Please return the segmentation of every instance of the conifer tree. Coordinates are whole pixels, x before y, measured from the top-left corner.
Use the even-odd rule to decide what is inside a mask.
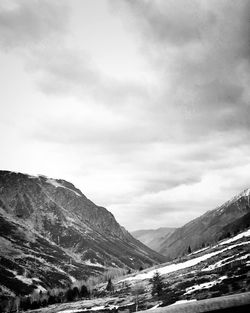
[[[162,277],[160,275],[158,271],[156,271],[154,275],[150,280],[150,282],[152,285],[152,290],[151,292],[152,296],[157,295],[158,297],[162,296],[163,292],[164,292],[165,284]]]
[[[80,296],[83,298],[85,298],[89,296],[89,292],[86,286],[84,285],[82,285],[81,288],[80,292]]]
[[[108,280],[107,288],[106,286],[107,291],[112,292],[114,291],[114,287],[112,282],[110,277]]]

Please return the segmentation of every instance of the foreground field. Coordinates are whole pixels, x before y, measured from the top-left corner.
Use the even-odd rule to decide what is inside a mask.
[[[41,313],[59,313],[102,312],[131,312],[150,309],[160,313],[167,312],[201,312],[214,311],[219,309],[223,311],[231,307],[235,308],[233,312],[237,312],[237,310],[246,310],[250,303],[250,231],[249,229],[237,235],[222,241],[213,246],[197,251],[177,260],[119,278],[112,280],[113,286],[112,291],[107,291],[107,284],[101,284],[97,286],[91,299],[55,305],[34,311]],[[164,283],[164,289],[161,295],[152,295],[152,286],[151,279],[157,270]]]
[[[228,312],[238,313],[249,312],[250,306],[250,292],[220,297],[209,299],[182,303],[178,303],[164,307],[160,308],[152,308],[143,312],[147,313],[191,313],[212,312],[216,313],[223,312],[227,313]],[[51,306],[43,309],[31,311],[29,312],[38,313],[68,313],[97,312],[127,312],[131,306],[131,304],[127,304],[127,306],[117,305],[109,305],[106,303],[110,303],[116,300],[113,298],[103,298],[105,299],[100,299],[80,301],[77,302]]]

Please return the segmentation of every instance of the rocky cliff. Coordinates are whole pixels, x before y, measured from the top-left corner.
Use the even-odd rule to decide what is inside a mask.
[[[91,275],[98,275],[108,267],[135,268],[146,267],[164,261],[164,257],[154,252],[130,235],[124,228],[119,225],[112,214],[104,208],[96,205],[91,201],[78,189],[72,184],[64,180],[53,179],[43,176],[36,177],[24,174],[5,171],[0,171],[0,278],[2,291],[29,293],[35,288],[41,289],[49,287],[68,285],[76,279],[84,279]]]

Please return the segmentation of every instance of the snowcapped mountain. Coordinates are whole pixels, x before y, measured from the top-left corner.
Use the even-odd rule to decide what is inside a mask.
[[[175,231],[171,235],[166,237],[157,251],[162,254],[167,256],[168,259],[173,259],[187,253],[190,246],[192,252],[193,251],[203,248],[208,245],[216,243],[217,241],[226,237],[229,237],[250,226],[250,189],[245,190],[222,205],[213,210],[208,211],[201,216],[191,221]]]
[[[131,232],[132,235],[137,239],[152,249],[156,251],[160,249],[162,242],[166,240],[166,238],[170,236],[176,229],[177,228],[167,227],[164,227],[156,229],[139,230]]]
[[[124,228],[119,225],[112,214],[104,208],[96,205],[92,202],[78,189],[72,184],[64,180],[53,179],[42,176],[35,177],[24,174],[0,170],[0,286],[1,290],[8,293],[29,293],[36,289],[44,290],[48,287],[61,286],[66,286],[78,279],[84,279],[91,275],[95,275],[104,271],[106,267],[138,268],[153,265],[164,261],[164,257],[154,252],[131,236]]]

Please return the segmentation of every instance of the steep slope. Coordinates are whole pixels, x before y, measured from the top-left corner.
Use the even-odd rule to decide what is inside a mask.
[[[113,215],[104,208],[96,205],[84,196],[81,191],[69,182],[62,180],[57,180],[41,176],[36,177],[23,174],[4,171],[0,171],[0,278],[2,291],[20,293],[29,293],[35,288],[43,289],[49,287],[67,285],[77,279],[83,279],[91,275],[95,275],[103,271],[107,267],[137,268],[141,266],[145,267],[162,262],[164,258],[144,245],[133,237],[122,227],[116,221]]]
[[[189,245],[192,251],[196,250],[215,242],[227,236],[230,231],[229,228],[232,227],[232,223],[238,220],[238,225],[234,227],[239,231],[248,226],[243,223],[246,219],[239,220],[244,216],[250,212],[250,189],[247,189],[229,201],[228,201],[221,206],[213,210],[207,212],[203,215],[195,219],[178,229],[162,242],[159,252],[167,256],[168,259],[173,259],[187,253]]]
[[[177,228],[165,227],[161,227],[163,228],[154,229],[142,230],[138,230],[130,233],[133,235],[133,236],[147,246],[154,250],[158,252],[161,246],[162,242],[166,240],[176,229]]]
[[[220,235],[219,239],[223,239],[226,237],[230,237],[237,234],[242,230],[246,229],[250,227],[250,212],[248,212],[248,213],[239,218],[228,224],[224,227],[222,229],[219,233]]]
[[[150,281],[155,275],[157,271],[165,284],[165,290],[159,300],[162,300],[160,306],[168,305],[178,301],[182,301],[197,300],[218,297],[224,295],[231,295],[235,293],[246,292],[250,292],[249,276],[250,272],[250,228],[247,228],[246,230],[229,239],[225,239],[215,244],[170,262],[165,263],[128,276],[118,280],[115,286],[119,291],[124,284],[128,289],[128,285],[132,290],[144,286],[144,292],[150,292],[152,289],[152,284]],[[145,294],[143,299],[145,304]]]

